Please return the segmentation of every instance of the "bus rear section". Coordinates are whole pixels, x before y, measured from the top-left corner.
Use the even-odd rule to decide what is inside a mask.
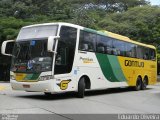
[[[107,88],[122,87],[126,86],[127,87],[132,87],[136,90],[146,89],[147,85],[152,85],[156,83],[157,81],[157,77],[156,73],[157,69],[156,50],[154,46],[149,45],[133,41],[126,37],[105,31],[101,32],[92,30],[93,29],[83,29],[80,31],[79,48],[79,58],[76,60],[80,59],[78,64],[81,69],[83,69],[85,75],[85,79],[90,80],[89,83],[91,83],[91,89],[102,89]],[[88,85],[88,82],[84,83]]]

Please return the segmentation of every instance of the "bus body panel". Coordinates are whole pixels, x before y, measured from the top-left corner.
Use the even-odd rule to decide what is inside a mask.
[[[33,82],[18,82],[14,80],[11,79],[10,82],[13,90],[21,90],[31,92],[51,92],[55,91],[54,89],[54,85],[53,87],[54,84],[53,82],[55,81],[52,80],[43,81]]]
[[[79,50],[79,54],[77,54],[76,59],[77,62],[76,62],[78,66],[76,67],[78,68],[77,71],[77,75],[81,76],[86,75],[90,78],[91,84],[91,89],[95,89],[108,88],[119,87],[128,86],[126,82],[122,80],[122,82],[116,81],[116,79],[113,83],[111,80],[108,80],[113,78],[111,78],[107,79],[103,73],[102,71],[103,71],[100,66],[100,64],[95,53],[89,52],[83,52],[85,51],[81,52]],[[108,68],[107,67],[105,72],[110,73],[108,72],[113,71],[113,69]],[[105,60],[104,62],[101,64],[104,64]]]
[[[139,75],[140,77],[141,75],[142,79],[143,80],[145,76],[147,76],[149,81],[148,81],[149,83],[147,84],[155,84],[157,80],[157,77],[155,73],[156,73],[156,62],[154,61],[148,60],[134,59],[136,58],[121,57],[119,56],[118,58],[122,69],[124,74],[126,77],[128,81],[128,85],[130,86],[134,86],[136,85],[136,81]]]

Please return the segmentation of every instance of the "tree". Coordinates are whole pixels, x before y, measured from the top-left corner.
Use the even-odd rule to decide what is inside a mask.
[[[131,39],[139,41],[145,43],[152,44],[157,45],[155,44],[160,44],[160,41],[156,40],[156,39],[160,37],[160,9],[159,7],[149,6],[144,6],[142,7],[138,7],[130,8],[128,11],[121,13],[108,14],[107,16],[98,23],[99,28],[103,28],[103,29],[107,30],[120,34],[125,35],[131,38]]]

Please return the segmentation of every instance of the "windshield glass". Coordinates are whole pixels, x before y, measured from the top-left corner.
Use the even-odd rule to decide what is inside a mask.
[[[22,41],[27,39],[31,39],[35,38],[33,39],[42,38],[48,38],[50,36],[56,36],[58,26],[56,25],[43,25],[39,26],[36,26],[23,28],[21,29],[19,34],[17,38],[17,41]]]
[[[13,55],[12,62],[11,71],[18,72],[38,72],[47,71],[51,71],[52,65],[52,57],[53,59],[52,53],[48,52],[47,49],[47,39],[41,39],[37,40],[33,40],[23,41],[19,41],[15,43],[13,51]]]

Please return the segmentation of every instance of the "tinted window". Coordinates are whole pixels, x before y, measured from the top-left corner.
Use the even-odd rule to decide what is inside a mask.
[[[25,39],[38,38],[48,38],[50,36],[55,36],[57,34],[57,30],[58,26],[56,25],[41,25],[43,26],[38,26],[26,27],[21,29],[19,34],[17,38],[18,42],[19,40],[21,41]]]
[[[156,53],[154,49],[149,49],[149,59],[152,60],[156,60]]]
[[[109,38],[105,36],[102,36],[98,35],[97,38],[97,52],[102,53],[108,54],[112,54],[112,40]]]
[[[143,59],[143,50],[142,46],[137,46],[137,51],[136,49],[137,54],[137,58]]]
[[[125,42],[116,40],[113,40],[113,54],[115,55],[124,56],[125,52]]]
[[[96,50],[96,34],[91,33],[83,31],[80,31],[80,38],[79,49],[84,51],[88,51],[92,52]]]
[[[55,74],[58,74],[67,73],[71,72],[74,58],[75,50],[76,43],[77,29],[69,27],[63,26],[61,27],[60,36],[60,40],[58,41],[58,45],[56,58],[55,63]]]
[[[151,60],[150,59],[149,53],[150,55],[149,50],[151,49],[143,47],[143,59],[147,60]]]
[[[129,43],[125,42],[125,56],[128,57],[136,57],[136,45],[134,44]]]
[[[143,59],[146,60],[156,60],[156,54],[154,49],[147,48],[142,46],[138,46],[137,49],[137,58]]]
[[[14,46],[13,55],[15,57],[12,57],[12,64],[11,69],[12,71],[21,72],[36,72],[34,73],[45,71],[51,71],[52,67],[52,61],[53,55],[52,53],[47,51],[47,39],[39,39],[37,40],[32,40],[16,42]]]

